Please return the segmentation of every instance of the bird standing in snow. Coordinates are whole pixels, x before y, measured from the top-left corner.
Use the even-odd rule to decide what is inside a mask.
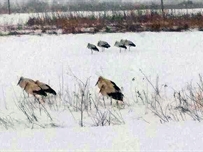
[[[87,48],[91,50],[91,54],[93,54],[93,51],[98,51],[99,53],[99,49],[93,44],[88,43]]]
[[[117,102],[116,102],[118,106],[118,101],[118,100],[123,102],[123,99],[124,95],[122,93],[120,88],[112,81],[104,78],[105,77],[100,76],[98,79],[98,80],[96,84],[96,86],[97,84],[100,90],[100,93],[104,96],[108,96],[116,100],[117,100]],[[111,101],[111,106],[112,104],[112,99]]]
[[[103,52],[105,48],[109,48],[110,46],[107,42],[103,41],[99,41],[97,44],[97,46],[101,47],[102,49]]]
[[[25,90],[28,94],[29,96],[29,94],[33,95],[36,99],[38,99],[39,102],[42,102],[35,96],[38,95],[43,96],[47,96],[46,92],[44,91],[43,90],[43,89],[36,84],[34,80],[22,77],[21,77],[17,85],[18,85]]]
[[[18,85],[25,90],[28,94],[28,95],[30,94],[32,95],[41,102],[37,96],[35,95],[46,96],[47,96],[47,93],[51,93],[55,95],[56,95],[56,92],[49,86],[48,85],[38,81],[39,80],[35,81],[33,80],[28,78],[20,77],[20,79],[17,85]]]
[[[136,47],[136,45],[131,41],[126,39],[126,40],[121,39],[120,42],[121,43],[127,46],[129,46],[129,50],[130,52],[130,47]]]
[[[121,48],[127,49],[127,48],[124,43],[123,43],[116,41],[114,45],[115,46],[120,48],[120,52],[121,52]]]

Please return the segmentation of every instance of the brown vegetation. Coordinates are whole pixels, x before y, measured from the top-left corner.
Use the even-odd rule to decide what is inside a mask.
[[[176,15],[167,13],[163,16],[158,12],[145,12],[137,10],[135,11],[120,11],[104,12],[100,14],[97,11],[97,14],[94,12],[85,15],[81,15],[81,13],[73,12],[75,13],[53,13],[47,14],[49,13],[39,14],[38,16],[30,17],[26,24],[27,25],[18,25],[14,27],[6,27],[9,31],[8,35],[14,35],[31,34],[35,33],[39,34],[43,33],[52,34],[58,34],[58,30],[60,29],[60,33],[64,34],[73,33],[91,33],[104,32],[108,33],[117,32],[131,32],[154,31],[177,31],[177,32],[194,29],[201,31],[203,31],[203,14],[199,13],[195,14]]]
[[[67,16],[58,14],[53,17],[47,16],[43,17],[34,17],[29,19],[27,23],[28,26],[35,26],[37,25],[42,27],[47,26],[54,26],[58,29],[62,29],[64,34],[69,33],[85,33],[108,32],[129,32],[152,31],[181,31],[191,29],[199,29],[199,30],[203,29],[203,15],[199,13],[198,14],[184,15],[178,16],[166,14],[164,19],[161,14],[155,13],[147,13],[143,15],[137,15],[133,10],[128,14],[126,13],[112,12],[112,15],[105,14],[98,16],[94,15],[86,16],[81,16],[65,15]]]

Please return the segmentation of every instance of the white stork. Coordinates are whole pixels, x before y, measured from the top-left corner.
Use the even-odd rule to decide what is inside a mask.
[[[95,84],[98,85],[99,89],[100,89],[100,93],[104,96],[108,96],[116,100],[117,100],[117,102],[116,102],[118,106],[118,101],[118,100],[123,102],[123,99],[124,95],[122,93],[120,88],[112,81],[104,78],[105,77],[100,76],[98,79],[97,83]],[[111,99],[111,103],[112,105],[112,101]]]
[[[40,87],[36,84],[34,80],[22,77],[20,77],[20,81],[19,79],[17,86],[18,85],[23,89],[24,89],[26,93],[33,95],[36,99],[38,99],[39,102],[42,102],[35,96],[38,95],[43,96],[47,96],[46,92]]]
[[[136,45],[131,41],[126,39],[126,40],[121,39],[120,42],[121,43],[127,46],[129,46],[129,50],[130,52],[130,47],[136,47]]]
[[[120,42],[116,41],[114,45],[115,46],[120,48],[120,52],[121,52],[121,48],[127,49],[127,47],[125,46],[126,45]]]
[[[105,48],[109,48],[110,46],[107,42],[103,41],[99,41],[97,44],[97,46],[101,47],[102,49],[103,52]]]
[[[99,53],[99,49],[93,44],[88,43],[87,48],[91,50],[91,54],[93,54],[93,51],[98,51]]]

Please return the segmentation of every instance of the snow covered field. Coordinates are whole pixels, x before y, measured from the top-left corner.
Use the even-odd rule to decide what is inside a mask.
[[[103,34],[75,34],[52,36],[48,35],[36,36],[18,36],[0,37],[0,108],[1,110],[0,117],[15,123],[14,127],[8,127],[8,132],[1,126],[0,139],[0,150],[20,150],[24,151],[31,150],[53,150],[102,151],[117,150],[124,151],[129,150],[133,151],[180,150],[199,150],[203,148],[202,144],[202,124],[191,120],[161,124],[158,118],[152,114],[145,116],[145,108],[134,102],[135,90],[145,90],[154,91],[147,82],[140,70],[154,83],[158,74],[159,84],[168,85],[166,92],[167,96],[173,96],[173,89],[180,90],[187,87],[187,84],[192,82],[195,84],[199,79],[198,74],[203,74],[202,68],[203,64],[203,45],[202,41],[203,33],[195,31],[188,31],[179,33],[165,32],[155,33],[155,32]],[[85,128],[80,128],[80,112],[75,111],[71,113],[68,109],[61,109],[68,98],[66,92],[73,94],[77,89],[76,77],[85,83],[89,77],[88,88],[92,97],[96,102],[99,97],[97,86],[94,85],[100,75],[113,81],[122,89],[125,96],[125,102],[131,104],[123,109],[112,108],[107,100],[107,108],[102,110],[112,110],[123,122],[117,125],[93,127],[95,122],[90,120],[85,112],[84,124]],[[35,80],[39,80],[48,84],[55,89],[57,93],[63,95],[55,97],[60,107],[56,110],[50,109],[46,102],[45,106],[50,113],[53,119],[53,124],[57,124],[57,126],[46,126],[50,121],[44,113],[40,116],[39,111],[35,111],[43,127],[41,128],[34,125],[30,125],[25,116],[18,108],[16,104],[24,100],[23,90],[16,84],[21,76],[31,78]],[[104,40],[110,43],[111,48],[103,52],[94,52],[91,56],[91,51],[87,49],[87,43],[97,44],[98,40]],[[119,49],[114,46],[115,40],[128,39],[134,42],[138,46],[130,51],[123,51],[119,54]]]

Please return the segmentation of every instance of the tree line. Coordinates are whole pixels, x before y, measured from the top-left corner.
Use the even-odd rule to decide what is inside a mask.
[[[160,0],[160,4],[153,3],[149,4],[142,4],[130,2],[122,2],[122,3],[118,1],[114,2],[98,2],[94,0],[90,1],[91,2],[79,1],[70,1],[65,3],[59,3],[55,0],[51,4],[44,1],[34,0],[30,0],[26,2],[19,3],[8,0],[1,4],[0,5],[0,12],[1,14],[14,13],[30,13],[45,12],[60,11],[64,12],[65,11],[105,11],[112,10],[110,11],[123,10],[146,9],[172,9],[193,8],[203,8],[203,2],[201,3],[193,3],[189,1],[187,2],[189,3],[184,2],[177,4],[164,4],[164,0]]]

